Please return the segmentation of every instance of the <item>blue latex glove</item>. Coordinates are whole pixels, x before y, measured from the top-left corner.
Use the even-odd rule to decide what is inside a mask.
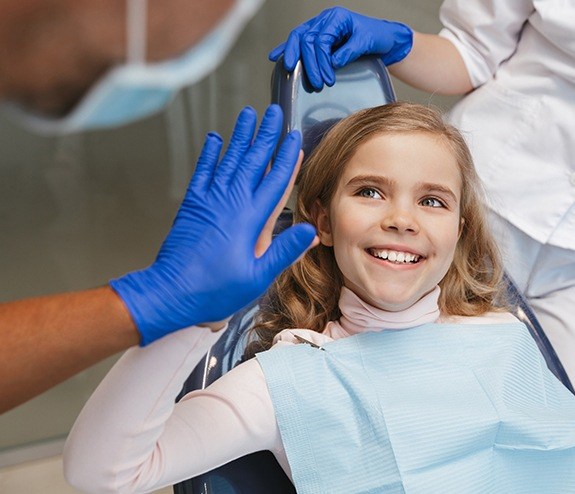
[[[255,138],[257,115],[253,109],[247,107],[240,113],[227,152],[218,164],[223,143],[219,135],[212,133],[207,136],[193,177],[173,225],[154,263],[146,269],[128,274],[109,283],[125,303],[141,335],[141,346],[145,345],[173,331],[196,324],[219,321],[228,317],[261,295],[278,274],[296,260],[312,244],[316,230],[309,224],[298,224],[280,234],[261,257],[256,258],[254,248],[264,225],[283,195],[294,169],[301,146],[301,136],[295,131],[286,137],[268,174],[266,170],[281,134],[282,112],[277,105],[268,108]]]
[[[269,59],[276,62],[283,53],[285,69],[292,71],[300,58],[309,81],[313,88],[320,90],[324,83],[329,86],[335,84],[335,75],[334,70],[342,67],[363,55],[380,54],[385,65],[390,65],[404,59],[411,50],[413,42],[413,31],[405,24],[372,18],[355,13],[341,7],[328,9],[292,30],[286,42],[281,44],[269,53]]]

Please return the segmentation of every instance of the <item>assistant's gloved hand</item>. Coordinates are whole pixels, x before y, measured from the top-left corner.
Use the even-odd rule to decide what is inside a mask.
[[[145,345],[171,332],[191,325],[223,320],[261,295],[278,274],[296,260],[311,244],[315,237],[315,229],[309,224],[298,224],[285,231],[275,239],[261,257],[256,258],[254,251],[260,232],[284,193],[296,164],[301,146],[301,137],[297,131],[288,135],[282,144],[270,172],[265,172],[279,139],[282,126],[282,113],[280,107],[269,106],[254,140],[257,117],[254,109],[246,108],[240,113],[227,151],[218,166],[222,138],[215,133],[208,134],[188,190],[171,229],[154,263],[146,269],[128,274],[109,283],[125,303],[141,335],[141,345]]]
[[[282,54],[284,55],[284,66],[289,71],[293,70],[298,60],[301,59],[309,81],[315,89],[321,89],[324,83],[329,86],[335,83],[334,70],[344,66],[363,55],[372,54],[380,54],[385,65],[390,65],[404,59],[411,50],[413,42],[413,31],[407,26],[400,23],[377,19],[358,14],[341,7],[328,9],[292,30],[286,42],[281,44],[269,53],[270,61],[277,61]]]

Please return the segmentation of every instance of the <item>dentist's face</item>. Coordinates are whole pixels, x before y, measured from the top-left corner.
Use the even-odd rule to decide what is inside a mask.
[[[380,134],[360,146],[344,170],[328,210],[319,214],[318,228],[322,244],[333,247],[336,260],[345,280],[344,284],[369,304],[391,312],[408,308],[433,289],[445,275],[452,262],[461,227],[460,204],[462,185],[457,163],[447,144],[437,136],[422,132]]]
[[[17,101],[36,111],[57,116],[67,113],[96,81],[111,67],[126,60],[126,0],[0,0],[0,98]],[[147,0],[147,61],[157,61],[176,57],[208,34],[233,5],[233,0]]]

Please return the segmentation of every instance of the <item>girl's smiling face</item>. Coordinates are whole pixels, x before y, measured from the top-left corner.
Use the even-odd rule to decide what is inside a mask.
[[[360,145],[346,166],[327,210],[318,207],[317,224],[321,242],[325,245],[333,247],[335,257],[344,278],[344,284],[367,303],[388,311],[399,311],[408,308],[433,289],[445,275],[452,263],[463,221],[460,215],[460,205],[462,186],[458,164],[446,141],[427,132],[382,133]]]

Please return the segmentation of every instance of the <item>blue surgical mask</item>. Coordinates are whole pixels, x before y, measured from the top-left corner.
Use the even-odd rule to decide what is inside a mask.
[[[255,15],[264,0],[236,0],[235,4],[226,15],[210,33],[180,57],[162,62],[150,64],[145,62],[146,46],[147,0],[127,0],[127,42],[128,50],[126,63],[110,70],[88,92],[70,114],[62,118],[51,118],[35,114],[15,103],[7,102],[2,105],[5,112],[26,127],[39,133],[55,135],[121,126],[149,116],[163,109],[175,96],[179,90],[197,82],[216,69],[229,52],[248,21]]]

